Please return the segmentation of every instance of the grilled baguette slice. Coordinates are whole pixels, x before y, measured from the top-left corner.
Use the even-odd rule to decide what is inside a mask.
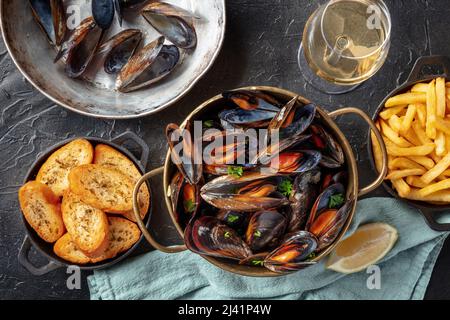
[[[131,179],[119,171],[96,164],[89,164],[76,167],[70,171],[69,178],[70,190],[81,198],[86,203],[107,212],[114,213],[119,213],[132,210],[132,194],[134,185]]]
[[[69,188],[68,176],[71,169],[80,165],[92,163],[94,151],[90,142],[84,139],[77,139],[67,144],[56,151],[50,156],[42,166],[39,171],[36,178],[37,181],[42,183],[48,185],[57,196],[62,196],[64,192]]]
[[[69,233],[67,233],[59,239],[55,244],[53,249],[55,254],[61,258],[72,263],[79,264],[86,264],[90,262],[90,258],[85,255],[76,245],[73,241]]]
[[[128,250],[130,248],[139,240],[141,233],[139,229],[136,224],[126,219],[118,217],[108,217],[109,222],[110,234],[110,238],[109,245],[104,254],[100,257],[91,259],[91,262],[96,263],[107,259],[111,259],[117,256],[118,254]]]
[[[99,164],[112,169],[116,169],[126,175],[136,184],[142,175],[138,169],[130,159],[120,152],[108,145],[100,144],[95,147],[94,156],[94,163]],[[147,185],[143,184],[139,191],[138,200],[142,219],[144,219],[148,212],[150,203],[150,194]],[[133,210],[122,213],[123,216],[132,221],[135,221]]]
[[[83,202],[81,198],[75,194],[67,190],[63,197],[62,206],[62,212],[63,220],[69,234],[76,245],[84,254],[90,257],[96,257],[102,255],[105,251],[109,243],[109,227],[106,214],[102,211]]]
[[[19,189],[19,200],[20,206],[26,220],[42,239],[47,242],[52,243],[59,239],[64,234],[65,230],[61,214],[59,199],[48,186],[35,181],[28,182]]]

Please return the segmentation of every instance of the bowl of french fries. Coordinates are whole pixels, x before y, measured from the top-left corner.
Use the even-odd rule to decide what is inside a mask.
[[[382,134],[388,154],[388,173],[384,184],[387,191],[396,197],[403,199],[421,210],[431,228],[441,231],[450,231],[450,224],[442,224],[437,221],[436,214],[450,208],[450,79],[446,74],[450,64],[447,57],[438,57],[434,56],[419,59],[406,83],[392,92],[381,104],[375,117],[376,124]],[[379,172],[382,166],[381,148],[372,131],[371,144],[374,163]],[[432,63],[442,67],[443,71],[441,75],[422,75],[423,70]]]

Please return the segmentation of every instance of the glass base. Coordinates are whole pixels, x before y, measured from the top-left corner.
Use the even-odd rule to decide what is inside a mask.
[[[346,86],[334,84],[320,77],[313,72],[308,63],[305,57],[303,48],[303,44],[301,44],[298,53],[298,63],[300,70],[300,72],[307,83],[314,88],[319,91],[326,94],[333,95],[339,95],[351,92],[358,88],[361,84],[350,86]]]

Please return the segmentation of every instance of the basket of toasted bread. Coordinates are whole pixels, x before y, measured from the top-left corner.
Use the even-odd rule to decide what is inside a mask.
[[[132,196],[135,183],[142,176],[148,156],[148,146],[137,136],[129,131],[112,141],[96,138],[76,138],[65,141],[51,148],[40,157],[29,170],[24,183],[19,190],[19,202],[28,234],[19,254],[19,261],[33,274],[42,274],[64,265],[78,265],[83,269],[96,269],[106,267],[123,259],[135,249],[141,238],[141,233],[135,222],[133,211]],[[145,223],[149,222],[150,196],[150,186],[146,184],[139,189],[139,198],[140,214]],[[47,266],[37,268],[28,260],[28,252],[32,245],[49,258],[50,262]],[[135,156],[124,147],[126,140],[132,140],[141,150],[141,159],[137,160]]]

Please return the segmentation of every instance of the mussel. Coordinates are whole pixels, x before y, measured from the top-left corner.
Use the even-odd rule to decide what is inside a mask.
[[[200,184],[192,185],[186,181],[181,173],[177,172],[172,179],[171,183],[169,187],[169,194],[171,199],[172,205],[172,209],[176,217],[178,222],[182,225],[186,225],[189,221],[189,220],[195,216],[199,209],[200,203]]]
[[[250,215],[247,213],[237,211],[233,211],[221,210],[217,213],[216,217],[224,223],[230,227],[234,229],[240,231],[244,226],[245,228],[249,219]]]
[[[101,46],[98,51],[98,54],[105,53],[105,57],[104,68],[105,72],[109,74],[116,74],[122,70],[122,69],[133,55],[134,54],[142,39],[142,32],[137,29],[127,29],[117,34],[103,44]]]
[[[194,143],[190,130],[190,122],[187,122],[185,129],[181,129],[175,124],[169,124],[166,129],[166,136],[171,152],[172,161],[176,164],[180,172],[186,180],[192,185],[197,185],[200,181],[202,177],[202,164],[201,151],[199,148],[198,143]]]
[[[315,264],[315,262],[308,261],[310,257],[316,250],[318,246],[318,240],[312,233],[305,231],[299,231],[294,233],[287,235],[283,243],[266,257],[263,263],[265,267],[274,272],[281,273],[286,273],[298,271]]]
[[[272,111],[262,110],[258,109],[254,110],[234,109],[229,110],[225,110],[219,113],[219,118],[224,126],[230,128],[259,128],[266,127],[271,120],[275,117],[277,113]]]
[[[92,15],[97,25],[101,28],[106,30],[110,27],[113,21],[115,13],[114,0],[91,0],[91,5]]]
[[[102,40],[104,33],[102,29],[97,26],[93,18],[89,17],[82,21],[69,38],[68,40],[63,43],[55,59],[55,62],[61,59],[63,56],[67,56],[66,59],[65,70],[68,76],[72,78],[76,78],[82,75],[90,63]]]
[[[29,0],[31,7],[33,15],[41,28],[45,33],[49,41],[53,44],[57,46],[61,45],[64,39],[67,30],[66,21],[66,17],[64,8],[62,0]]]
[[[230,210],[246,212],[253,212],[272,209],[289,204],[288,199],[278,192],[277,188],[281,181],[281,177],[273,176],[267,176],[257,172],[255,173],[247,173],[238,178],[230,175],[218,177],[204,185],[201,190],[201,196],[206,202],[215,207],[224,210]]]
[[[275,173],[286,174],[297,174],[306,172],[312,170],[318,166],[321,160],[322,156],[320,152],[311,150],[304,150],[300,151],[284,152],[272,159],[270,163],[270,167]]]
[[[240,237],[235,230],[229,227],[215,217],[204,216],[190,222],[185,230],[184,236],[186,245],[191,251],[204,255],[239,260],[245,259],[253,254],[247,244]]]
[[[221,94],[226,99],[233,102],[236,106],[243,110],[251,111],[255,110],[266,111],[277,113],[280,111],[281,106],[280,102],[270,95],[264,93],[259,91],[253,91],[238,90],[234,91],[228,91]]]
[[[152,2],[144,7],[141,12],[143,16],[158,32],[164,36],[178,48],[188,49],[196,47],[197,42],[197,37],[195,29],[193,25],[193,19],[199,19],[190,12],[174,5],[163,2]]]
[[[284,236],[287,224],[287,220],[284,215],[276,211],[262,211],[253,214],[251,218],[245,235],[247,243],[252,251],[253,252],[260,252],[263,250],[270,250],[277,246],[280,241]]]
[[[181,60],[181,54],[177,47],[172,45],[163,45],[164,41],[164,37],[160,37],[144,47],[133,56],[122,69],[117,78],[116,83],[116,88],[122,92],[128,92],[137,90],[151,85],[159,81],[171,73]]]
[[[327,132],[322,126],[315,124],[310,126],[310,130],[312,134],[311,140],[313,144],[316,149],[322,152],[322,156],[321,165],[327,168],[340,168],[344,164],[345,160],[344,154],[342,148],[338,142],[334,139],[332,135]]]
[[[288,232],[292,232],[300,230],[306,221],[307,216],[310,211],[319,192],[319,185],[321,178],[321,172],[317,169],[316,169],[297,176],[294,181],[293,186],[293,191],[289,199],[291,204],[290,219],[288,225]]]
[[[353,201],[346,200],[345,187],[341,184],[337,183],[329,187],[318,197],[311,210],[306,227],[307,230],[316,236],[319,240],[319,245],[318,250],[322,250],[331,244],[338,236],[350,213],[352,207]]]
[[[120,26],[122,26],[123,14],[124,10],[135,7],[136,6],[142,5],[149,1],[150,0],[111,0],[115,2],[114,3],[115,10],[117,14]]]

